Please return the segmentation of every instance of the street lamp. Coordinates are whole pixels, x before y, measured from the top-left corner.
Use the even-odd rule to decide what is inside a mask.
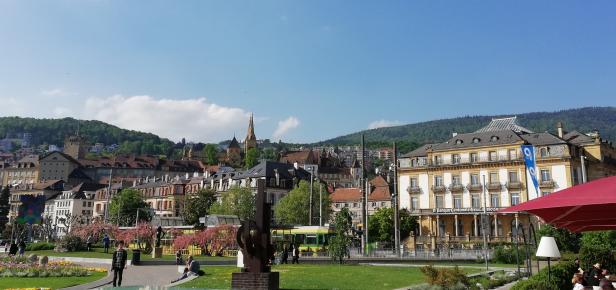
[[[536,254],[537,257],[546,257],[548,262],[548,283],[552,282],[551,281],[551,275],[550,258],[560,258],[560,253],[555,240],[553,237],[545,236],[541,238]]]
[[[312,166],[308,168],[308,170],[310,173],[310,187],[309,206],[309,224],[311,227],[312,223],[312,214],[313,196],[313,172],[314,168]]]

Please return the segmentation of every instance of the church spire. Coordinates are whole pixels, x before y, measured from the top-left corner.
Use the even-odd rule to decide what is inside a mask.
[[[249,121],[249,123],[246,137],[244,141],[244,146],[245,152],[252,148],[256,148],[257,146],[257,139],[254,130],[254,118],[252,112]]]

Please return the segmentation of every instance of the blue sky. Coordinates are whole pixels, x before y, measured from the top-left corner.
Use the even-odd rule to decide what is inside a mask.
[[[457,116],[549,111],[584,106],[616,106],[616,1],[423,1],[25,1],[0,0],[0,101],[3,105],[2,115],[99,119],[122,127],[147,131],[177,140],[182,136],[194,141],[212,142],[230,138],[235,134],[243,138],[249,113],[255,112],[257,137],[296,142],[318,141],[374,126],[410,123]]]

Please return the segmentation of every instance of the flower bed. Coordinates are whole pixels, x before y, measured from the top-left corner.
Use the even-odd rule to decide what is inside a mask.
[[[95,272],[106,272],[107,270],[103,268],[97,268],[85,267],[66,261],[52,261],[45,265],[41,265],[36,262],[31,262],[24,258],[2,258],[0,261],[0,277],[75,277],[88,276]]]

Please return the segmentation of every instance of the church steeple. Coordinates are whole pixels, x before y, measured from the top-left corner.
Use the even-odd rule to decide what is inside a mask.
[[[258,147],[257,146],[257,141],[256,136],[254,132],[254,121],[253,114],[251,114],[249,121],[249,123],[246,137],[244,141],[244,150],[246,153],[249,149]]]

